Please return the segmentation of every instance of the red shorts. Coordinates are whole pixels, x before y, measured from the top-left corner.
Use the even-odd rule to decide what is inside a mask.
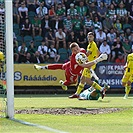
[[[56,64],[48,65],[48,69],[53,69],[53,70],[57,69],[61,69],[65,70],[66,81],[65,79],[64,84],[64,85],[68,86],[72,84],[75,84],[77,81],[78,75],[72,74],[70,70],[70,62],[68,62],[64,64]]]
[[[66,80],[64,81],[64,85],[68,86],[72,84],[75,84],[77,82],[78,76],[79,75],[75,75],[71,73],[70,68],[67,68],[65,71]]]

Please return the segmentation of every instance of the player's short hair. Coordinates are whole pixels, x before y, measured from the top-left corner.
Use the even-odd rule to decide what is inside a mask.
[[[69,47],[71,48],[69,49],[75,48],[73,47],[79,46],[76,42],[72,42],[74,43],[71,43]]]
[[[87,37],[90,35],[94,36],[94,33],[93,32],[89,32],[87,35]]]

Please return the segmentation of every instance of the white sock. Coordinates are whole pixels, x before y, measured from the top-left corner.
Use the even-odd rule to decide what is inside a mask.
[[[48,66],[41,66],[42,69],[48,69]]]

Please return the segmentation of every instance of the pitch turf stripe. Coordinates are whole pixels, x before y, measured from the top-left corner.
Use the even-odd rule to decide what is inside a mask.
[[[50,131],[56,133],[69,133],[67,132],[62,131],[55,129],[51,128],[47,126],[40,125],[28,122],[16,119],[12,118],[14,119],[9,119],[14,121],[17,122],[18,122],[25,125],[32,126],[45,130]]]

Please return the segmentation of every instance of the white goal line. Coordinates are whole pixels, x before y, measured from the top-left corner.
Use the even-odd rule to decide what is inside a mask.
[[[57,129],[56,129],[46,126],[41,125],[28,122],[20,120],[14,118],[10,118],[12,119],[8,119],[22,124],[24,125],[31,126],[32,126],[45,130],[50,131],[56,133],[69,133],[67,132],[61,131]]]

